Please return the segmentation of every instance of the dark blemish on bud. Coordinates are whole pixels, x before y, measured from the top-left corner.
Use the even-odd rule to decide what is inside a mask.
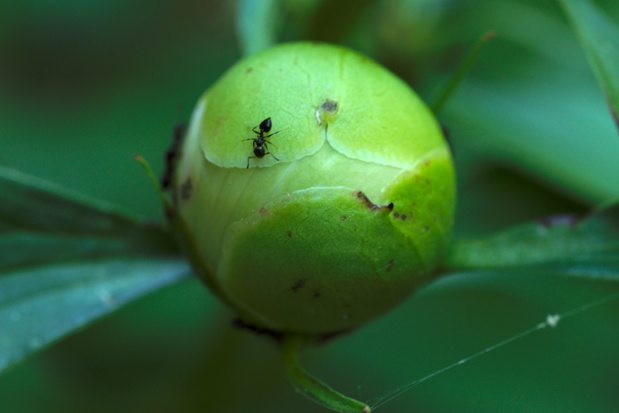
[[[240,319],[235,319],[232,323],[234,327],[254,333],[260,336],[264,336],[269,337],[277,342],[281,342],[283,336],[282,332],[277,331],[257,326],[253,324],[244,321]]]
[[[315,299],[313,300],[320,298],[321,294],[320,291],[314,290],[313,293],[312,299]]]
[[[402,219],[400,220],[405,221],[407,219],[407,215],[405,214],[401,214],[395,211],[393,215],[394,219]]]
[[[347,220],[347,216],[345,215],[341,215],[340,218],[341,221],[343,221]]]
[[[259,213],[263,215],[267,213],[267,208],[264,207],[260,207],[259,212]]]
[[[354,194],[367,208],[375,211],[379,211],[384,212],[388,214],[392,211],[394,207],[394,203],[389,203],[388,205],[384,206],[379,206],[371,202],[363,192],[359,191],[355,191]]]
[[[173,134],[173,139],[165,154],[165,166],[160,181],[162,189],[165,190],[169,188],[171,184],[174,172],[179,156],[181,145],[185,135],[187,127],[185,123],[180,123],[175,126]]]
[[[339,108],[338,103],[327,98],[322,104],[318,106],[315,112],[316,121],[319,126],[328,119],[336,114]]]
[[[288,238],[291,238],[292,236],[292,232],[291,230],[287,230],[286,233]]]
[[[305,287],[306,283],[306,279],[301,278],[303,279],[298,279],[290,288],[290,289],[293,293],[297,293],[297,292]]]
[[[191,179],[190,177],[185,180],[181,187],[181,198],[184,202],[190,199],[193,192],[193,188]]]
[[[390,259],[386,267],[386,271],[389,272],[390,272],[393,267],[393,266],[395,262],[395,260],[394,259]]]
[[[376,207],[376,205],[371,202],[367,196],[360,191],[355,191],[355,193],[356,197],[364,203],[366,207],[371,208],[371,209]]]
[[[172,189],[172,201],[173,205],[178,205],[178,190],[177,186],[174,186]]]
[[[337,113],[338,109],[338,103],[334,101],[328,99],[321,105],[321,109],[331,114]]]
[[[247,69],[246,67],[245,73],[248,74],[252,72],[253,71],[253,67],[248,67]]]
[[[561,225],[564,226],[573,226],[579,223],[583,218],[579,216],[571,214],[561,214],[557,215],[554,215],[543,218],[538,221],[543,226],[547,228],[552,228],[552,227]]]

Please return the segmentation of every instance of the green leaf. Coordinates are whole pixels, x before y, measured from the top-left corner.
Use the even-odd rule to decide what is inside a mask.
[[[559,216],[510,228],[490,237],[474,240],[462,240],[454,243],[448,255],[447,262],[452,271],[423,288],[416,297],[450,303],[465,302],[473,308],[478,300],[487,299],[511,302],[517,306],[514,313],[549,314],[554,320],[565,319],[604,306],[606,311],[595,313],[604,318],[606,313],[616,323],[616,313],[609,309],[610,302],[619,302],[619,206],[617,205],[585,217]]]
[[[275,43],[275,34],[280,23],[281,13],[280,14],[279,0],[241,0],[238,2],[237,25],[237,31],[239,38],[241,49],[244,56],[251,55],[269,47]]]
[[[585,217],[567,216],[556,216],[540,221],[520,225],[481,239],[455,241],[447,256],[446,265],[452,272],[423,289],[422,294],[450,291],[489,291],[514,296],[546,306],[553,304],[560,307],[587,298],[593,301],[619,289],[619,204]]]
[[[619,27],[596,7],[592,2],[585,0],[559,0],[574,29],[587,56],[590,65],[597,79],[609,102],[615,121],[619,128]]]
[[[450,131],[460,170],[473,168],[485,161],[523,171],[531,177],[560,190],[575,199],[596,204],[619,198],[619,188],[615,178],[619,173],[619,142],[616,126],[608,114],[608,104],[573,33],[572,28],[551,2],[520,2],[497,0],[489,7],[472,8],[469,16],[456,16],[460,20],[473,24],[479,33],[490,27],[496,29],[497,38],[485,48],[472,69],[444,109],[441,121]]]
[[[453,243],[446,261],[447,266],[453,268],[499,268],[514,267],[519,268],[544,265],[549,268],[574,264],[597,266],[614,265],[619,259],[619,206],[615,206],[583,218],[571,215],[550,217],[542,221],[529,223],[510,228],[492,236],[479,239],[457,241]]]
[[[320,380],[309,374],[300,364],[298,358],[300,352],[303,346],[308,344],[313,340],[306,337],[289,334],[283,336],[282,345],[282,354],[285,368],[289,379],[297,391],[299,393],[318,404],[330,410],[343,413],[370,413],[371,409],[368,405],[364,403],[344,395],[335,390]]]
[[[170,237],[159,225],[140,221],[108,205],[88,200],[53,185],[0,166],[0,371],[46,345],[129,302],[157,289],[186,277],[190,272],[184,260],[180,258]]]

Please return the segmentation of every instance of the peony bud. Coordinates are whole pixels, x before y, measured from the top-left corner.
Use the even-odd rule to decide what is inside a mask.
[[[309,334],[327,334],[355,328],[399,303],[431,276],[450,236],[455,202],[455,179],[449,149],[431,112],[405,83],[367,57],[341,47],[311,43],[294,43],[277,46],[238,62],[201,97],[193,114],[181,151],[173,182],[176,214],[183,223],[179,238],[186,249],[194,252],[193,264],[206,283],[248,323],[273,331]]]

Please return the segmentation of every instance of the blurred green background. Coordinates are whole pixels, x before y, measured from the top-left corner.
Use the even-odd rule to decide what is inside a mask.
[[[456,237],[469,237],[490,233],[506,226],[559,213],[582,213],[598,203],[619,198],[619,140],[604,97],[557,2],[524,1],[286,0],[271,20],[255,21],[255,25],[274,25],[280,40],[312,39],[345,44],[375,58],[413,85],[426,101],[432,103],[472,44],[488,29],[496,30],[497,38],[488,45],[440,117],[453,143],[460,189]],[[7,0],[0,4],[0,163],[161,220],[157,196],[131,155],[139,151],[159,171],[175,125],[187,119],[196,100],[242,54],[236,34],[236,2],[150,0],[29,1]],[[0,376],[0,412],[318,412],[323,410],[298,396],[285,380],[276,349],[268,340],[231,328],[232,316],[195,279],[156,293],[71,336]],[[370,401],[393,388],[426,375],[543,321],[547,314],[565,311],[609,293],[580,281],[529,278],[513,279],[507,275],[504,282],[466,281],[420,293],[393,312],[350,335],[310,352],[304,361],[309,370],[348,395]],[[619,381],[619,304],[615,302],[564,321],[554,330],[539,332],[423,383],[378,410],[388,412],[618,412],[616,385]],[[595,2],[613,21],[619,21],[619,3],[610,0]]]

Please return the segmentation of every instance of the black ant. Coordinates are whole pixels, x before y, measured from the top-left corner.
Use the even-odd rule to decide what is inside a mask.
[[[282,131],[282,130],[277,131],[272,133],[268,135],[264,135],[270,131],[272,127],[271,117],[265,119],[256,127],[252,128],[252,131],[258,136],[254,138],[248,138],[244,140],[252,140],[253,148],[253,152],[255,156],[249,156],[247,159],[247,165],[246,169],[250,168],[249,167],[249,160],[252,158],[263,158],[266,154],[270,154],[276,161],[280,160],[268,150],[267,144],[273,144],[267,139],[274,135]],[[256,130],[257,127],[260,130]]]

